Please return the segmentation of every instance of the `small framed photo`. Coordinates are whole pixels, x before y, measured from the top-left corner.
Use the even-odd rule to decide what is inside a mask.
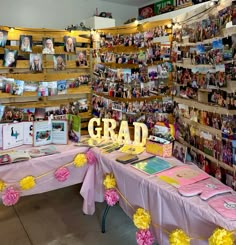
[[[64,54],[60,54],[58,55],[54,55],[53,57],[54,65],[54,69],[58,71],[60,71],[65,70],[66,66],[65,56]]]
[[[174,143],[173,152],[173,156],[182,162],[185,163],[186,159],[187,149],[187,147],[183,145],[176,141]]]
[[[75,53],[76,47],[76,41],[75,37],[65,36],[64,37],[64,51],[66,52]]]
[[[18,51],[17,50],[13,50],[5,49],[4,51],[4,55],[3,66],[8,67],[16,67],[17,59],[18,55]]]
[[[88,65],[86,51],[79,50],[81,51],[77,52],[76,59],[76,66],[86,66]]]
[[[1,30],[0,31],[0,47],[5,47],[7,39],[8,33],[7,31]]]
[[[32,36],[30,35],[20,35],[20,50],[24,52],[32,52]]]
[[[43,38],[43,48],[42,53],[45,54],[53,54],[55,53],[54,46],[54,39],[49,37],[45,37],[47,38]]]
[[[30,70],[34,72],[42,72],[42,55],[40,54],[30,54]]]

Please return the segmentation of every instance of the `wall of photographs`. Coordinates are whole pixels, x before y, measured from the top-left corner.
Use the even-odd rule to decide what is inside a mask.
[[[93,115],[97,117],[115,119],[118,123],[122,120],[127,120],[130,126],[135,122],[144,122],[148,127],[151,130],[157,122],[166,122],[170,119],[170,115],[173,111],[173,102],[170,95],[171,91],[172,77],[172,65],[170,61],[170,50],[171,48],[169,40],[171,33],[168,27],[169,21],[153,23],[148,27],[142,28],[142,31],[136,27],[130,29],[126,27],[122,32],[114,29],[108,29],[99,30],[99,36],[96,40],[96,49],[94,49],[93,57],[95,62],[94,67],[94,77],[92,80],[92,89],[94,92],[92,101]],[[163,42],[159,42],[164,36],[167,41]]]
[[[175,100],[174,113],[179,131],[178,136],[178,140],[189,154],[191,160],[204,170],[233,188],[232,184],[236,177],[235,173],[236,161],[236,83],[235,79],[236,75],[236,65],[235,61],[236,45],[236,30],[234,26],[226,28],[226,25],[231,21],[232,13],[232,6],[223,6],[222,4],[213,8],[211,12],[206,16],[182,25],[176,24],[173,29],[173,40],[172,59],[175,69],[175,73],[174,84],[172,88],[172,94]]]
[[[0,27],[0,114],[1,122],[47,119],[49,115],[56,117],[60,117],[67,112],[79,114],[85,121],[91,117],[91,95],[90,84],[91,60],[90,56],[91,40],[89,31],[76,31],[70,32],[66,31],[43,29],[14,28]]]

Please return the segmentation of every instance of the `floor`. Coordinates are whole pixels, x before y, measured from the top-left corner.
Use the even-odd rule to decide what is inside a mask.
[[[46,193],[27,197],[22,197],[15,207],[6,207],[0,204],[0,244],[3,245],[111,245],[116,245],[120,244],[127,245],[136,245],[135,235],[136,229],[133,224],[131,219],[127,217],[118,205],[111,208],[108,214],[106,224],[106,234],[101,233],[101,221],[105,203],[96,203],[96,212],[93,216],[84,215],[82,211],[82,204],[83,200],[79,193],[80,185],[73,186]]]

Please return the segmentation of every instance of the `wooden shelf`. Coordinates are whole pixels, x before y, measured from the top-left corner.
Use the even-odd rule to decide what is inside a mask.
[[[212,65],[198,65],[188,64],[180,63],[176,62],[178,63],[174,63],[172,64],[178,67],[182,67],[188,69],[197,68],[195,67],[206,68],[210,69],[215,67]]]
[[[174,101],[175,101],[180,104],[184,104],[193,108],[197,108],[196,109],[208,111],[213,113],[224,114],[234,115],[236,114],[236,110],[229,110],[225,108],[217,106],[218,105],[211,105],[204,103],[203,103],[189,99],[186,99],[178,97],[174,97]]]
[[[208,155],[195,147],[194,147],[185,141],[181,139],[178,139],[179,142],[186,146],[195,151],[199,154],[201,154],[212,162],[216,164],[217,164],[223,168],[232,172],[234,172],[236,170],[236,166],[232,167],[221,161],[219,161],[213,157],[209,155]]]

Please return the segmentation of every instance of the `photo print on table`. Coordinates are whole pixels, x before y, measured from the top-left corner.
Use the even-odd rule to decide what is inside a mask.
[[[42,72],[43,68],[42,70],[42,55],[40,54],[30,54],[30,71],[37,72]]]
[[[64,54],[57,54],[59,55],[54,55],[53,58],[54,66],[54,70],[59,71],[65,70],[66,69],[66,65],[65,56]]]
[[[3,66],[8,67],[16,67],[17,62],[18,52],[19,51],[15,50],[4,49],[4,55]]]
[[[5,47],[7,41],[8,33],[8,32],[4,30],[0,30],[0,47]]]
[[[84,66],[88,66],[87,57],[87,55],[86,50],[81,50],[77,52],[76,55],[76,66],[79,67]]]
[[[173,152],[173,156],[182,162],[185,163],[186,159],[187,149],[187,147],[180,143],[176,141],[174,143]]]
[[[32,52],[32,36],[30,35],[20,35],[19,46],[20,44],[20,50],[24,52]]]
[[[54,44],[54,39],[49,37],[44,37],[42,43],[43,41],[43,46],[42,53],[45,54],[53,54],[55,53]]]
[[[74,37],[68,36],[64,36],[64,51],[70,53],[75,53],[76,49],[76,38]]]

